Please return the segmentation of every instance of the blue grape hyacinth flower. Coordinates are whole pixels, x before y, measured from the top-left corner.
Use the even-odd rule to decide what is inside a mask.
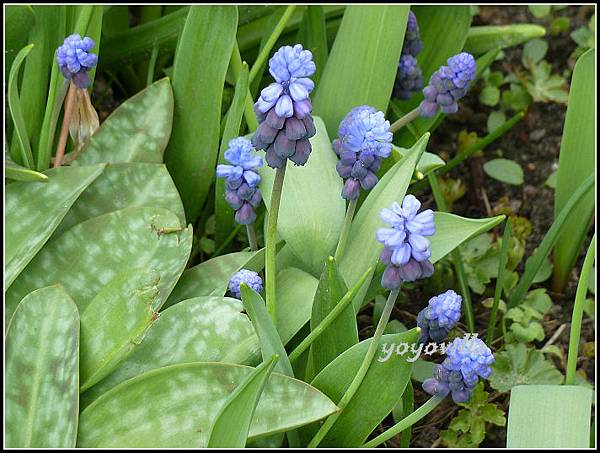
[[[473,389],[481,378],[487,379],[492,372],[491,365],[495,362],[491,351],[482,340],[471,334],[462,338],[455,338],[446,351],[446,358],[441,365],[436,365],[433,377],[425,380],[422,385],[423,390],[429,394],[444,397],[451,393],[453,400],[457,403],[465,403],[470,400]]]
[[[405,55],[402,55],[398,66],[398,70],[394,87],[394,96],[400,99],[405,100],[409,99],[412,95],[412,93],[421,90],[423,87],[423,81],[422,72],[415,57],[409,54]]]
[[[244,283],[258,293],[262,292],[262,280],[258,273],[250,270],[242,269],[237,272],[231,277],[228,285],[228,289],[233,296],[239,299],[241,296],[240,285]]]
[[[415,57],[420,53],[423,48],[423,43],[420,37],[420,32],[416,16],[412,11],[409,11],[402,52],[403,55],[411,55]]]
[[[225,178],[226,184],[226,192],[225,196],[228,203],[235,211],[235,219],[237,223],[247,225],[253,223],[256,218],[255,208],[259,206],[262,200],[261,192],[258,187],[261,179],[255,169],[263,165],[261,156],[254,156],[252,144],[249,140],[243,137],[237,137],[228,142],[229,147],[223,157],[233,165],[220,164],[217,167],[216,173],[218,177]]]
[[[461,314],[462,297],[452,290],[448,291],[433,297],[429,301],[427,307],[420,311],[417,317],[417,326],[421,328],[421,332],[419,342],[423,343],[429,338],[435,342],[439,342],[445,339],[448,335],[449,331],[453,329],[459,321]]]
[[[314,74],[316,67],[312,59],[312,53],[308,50],[304,50],[301,44],[293,46],[282,46],[269,61],[269,71],[275,81],[263,89],[253,108],[260,124],[252,138],[252,142],[256,149],[266,150],[266,160],[268,165],[273,168],[282,168],[288,158],[298,165],[305,165],[312,149],[309,140],[316,132],[313,119],[310,114],[312,107],[309,95],[314,88],[314,83],[309,77]]]
[[[382,286],[387,289],[398,289],[403,281],[413,281],[431,276],[433,272],[433,265],[429,262],[430,253],[430,241],[425,237],[435,234],[435,228],[433,211],[429,209],[419,213],[421,203],[411,194],[405,196],[401,206],[395,201],[391,209],[383,208],[379,216],[391,227],[378,229],[376,235],[378,241],[384,244],[384,249],[379,259],[387,265],[382,278]]]
[[[390,123],[385,118],[383,113],[370,106],[364,105],[353,108],[340,123],[338,138],[333,141],[332,147],[340,159],[336,166],[338,173],[345,181],[344,187],[342,191],[342,198],[349,200],[355,200],[359,197],[361,187],[365,190],[369,190],[374,187],[378,180],[376,173],[379,169],[381,164],[381,159],[388,157],[392,150],[392,142],[393,134],[389,131]]]
[[[443,66],[432,74],[428,84],[423,90],[424,98],[419,107],[420,116],[431,117],[435,115],[440,108],[445,113],[454,113],[458,111],[458,106],[457,101],[466,95],[470,82],[474,80],[477,68],[475,60],[473,56],[467,52],[463,52],[447,59],[447,66]]]
[[[90,52],[91,48],[95,45],[94,41],[88,37],[81,38],[80,34],[72,34],[65,39],[62,45],[57,48],[57,63],[64,77],[68,79],[72,79],[78,88],[88,88],[90,81],[87,72],[93,68],[97,63],[98,59],[97,55]]]

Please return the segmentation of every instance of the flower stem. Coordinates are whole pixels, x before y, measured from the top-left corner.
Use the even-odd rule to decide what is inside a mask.
[[[390,132],[394,133],[414,120],[418,117],[420,113],[418,107],[417,107],[393,123],[390,127]]]
[[[366,375],[378,348],[380,339],[387,324],[396,300],[400,290],[398,289],[390,292],[368,349],[366,354],[355,377],[337,405],[339,409],[339,411],[329,416],[325,422],[309,443],[307,448],[316,448],[329,431],[358,390]]]
[[[565,385],[574,385],[580,338],[581,326],[583,314],[583,306],[588,287],[588,280],[594,263],[595,253],[595,235],[594,235],[588,248],[578,283],[572,317],[570,333],[567,367]]]
[[[275,282],[276,278],[276,267],[275,263],[276,247],[276,240],[278,213],[280,204],[285,173],[287,162],[287,158],[284,166],[276,170],[276,172],[271,195],[270,208],[268,212],[268,219],[267,232],[265,240],[266,253],[265,262],[266,286],[266,301],[267,309],[273,321],[276,322]]]
[[[494,339],[494,334],[496,327],[496,320],[499,303],[504,285],[504,276],[506,268],[506,264],[508,255],[508,247],[511,235],[511,220],[509,217],[506,222],[502,240],[501,255],[500,253],[499,264],[495,292],[486,335],[486,344],[491,344]]]
[[[327,315],[302,341],[289,355],[290,362],[293,362],[299,358],[310,346],[337,318],[353,300],[356,295],[373,270],[371,266],[360,278],[354,286],[350,289]]]
[[[351,200],[348,205],[343,226],[338,243],[336,249],[334,257],[336,262],[339,262],[343,254],[347,240],[353,218],[357,204],[357,200]]]
[[[360,448],[374,448],[410,427],[420,420],[428,414],[444,400],[438,396],[434,396],[412,413],[378,436],[365,444]]]
[[[246,227],[249,243],[251,251],[257,251],[258,247],[255,230],[253,224],[247,224]]]
[[[244,105],[244,115],[249,131],[254,131],[258,128],[259,124],[256,118],[256,115],[253,108],[253,103],[252,96],[248,87],[248,89]],[[242,61],[240,51],[236,40],[234,40],[234,44],[232,52],[232,56],[230,62],[233,75],[236,80],[238,80],[242,65]]]
[[[149,61],[147,75],[146,84],[146,88],[153,83],[157,59],[159,54],[159,47],[156,43],[152,49],[152,53]]]
[[[65,102],[65,107],[63,121],[56,151],[53,167],[56,168],[60,166],[64,156],[66,144],[69,132],[69,126],[75,105],[77,86],[71,81]]]

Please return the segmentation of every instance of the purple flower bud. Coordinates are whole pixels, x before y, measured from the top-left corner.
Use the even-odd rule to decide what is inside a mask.
[[[360,182],[357,180],[352,178],[348,178],[345,183],[342,192],[342,198],[349,200],[357,200],[360,193]]]
[[[239,298],[241,297],[240,286],[243,283],[258,293],[262,292],[262,280],[257,272],[251,271],[246,269],[242,269],[237,272],[231,277],[228,285],[228,289],[234,297]]]
[[[417,324],[421,329],[420,342],[425,342],[428,337],[437,342],[444,340],[447,336],[450,330],[454,328],[461,316],[461,306],[462,298],[451,289],[439,295],[432,297],[429,301],[427,307],[420,311],[417,317]]]
[[[301,139],[296,142],[295,151],[294,155],[290,158],[296,165],[301,166],[305,165],[308,159],[312,149],[310,143],[308,139]]]
[[[285,135],[288,140],[298,140],[306,137],[307,133],[306,128],[304,122],[294,117],[287,119],[285,126]]]
[[[235,221],[240,224],[245,225],[250,224],[254,222],[256,218],[256,214],[251,204],[245,201],[242,206],[236,211],[235,216]]]
[[[382,277],[381,284],[383,288],[390,290],[394,290],[399,289],[401,285],[403,280],[400,274],[400,268],[393,265],[389,265],[385,270]]]
[[[63,76],[68,79],[72,79],[76,86],[83,89],[89,87],[90,81],[87,72],[96,66],[98,59],[97,55],[89,52],[91,48],[95,45],[93,40],[88,37],[83,38],[78,34],[72,34],[65,39],[62,45],[57,48],[57,62]]]
[[[287,158],[292,156],[295,152],[295,148],[296,142],[295,140],[291,140],[286,137],[285,133],[280,132],[275,139],[274,143],[274,147],[275,153],[279,156],[283,158]]]
[[[394,87],[394,96],[400,99],[405,100],[409,99],[413,93],[422,89],[423,87],[423,79],[421,70],[415,58],[411,55],[401,55]]]
[[[420,33],[418,24],[417,19],[415,15],[412,11],[409,11],[407,24],[402,52],[403,55],[408,55],[417,56],[421,51],[423,47],[423,44],[420,38]]]

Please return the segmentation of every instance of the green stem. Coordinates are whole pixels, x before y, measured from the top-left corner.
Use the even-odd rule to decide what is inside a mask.
[[[158,57],[159,51],[159,47],[158,45],[154,45],[152,51],[151,57],[148,65],[146,85],[147,86],[151,85],[153,83],[156,65],[156,62]]]
[[[487,329],[486,340],[486,344],[491,344],[494,338],[494,334],[496,327],[496,322],[497,312],[504,284],[504,277],[508,253],[508,247],[511,235],[511,220],[509,217],[506,222],[502,240],[502,244],[495,290],[494,298]]]
[[[444,400],[438,396],[434,396],[412,413],[372,440],[364,444],[361,448],[374,448],[410,427],[423,418],[428,414]]]
[[[276,266],[275,262],[276,252],[276,239],[278,214],[281,198],[286,167],[287,163],[287,158],[284,167],[276,169],[276,172],[271,195],[270,208],[268,212],[268,217],[267,232],[265,240],[266,252],[265,262],[266,292],[266,303],[268,311],[273,321],[276,322],[276,301],[275,303],[276,293],[275,289],[276,283]]]
[[[351,200],[348,205],[343,226],[338,243],[335,253],[334,257],[336,262],[339,262],[344,251],[353,218],[357,204],[357,200]]]
[[[399,130],[406,125],[416,119],[420,115],[419,108],[417,107],[394,122],[390,127],[390,132],[394,133]]]
[[[583,314],[583,307],[588,287],[588,280],[594,263],[595,253],[595,235],[594,235],[588,248],[581,273],[577,288],[574,306],[572,314],[567,365],[567,370],[565,384],[570,385],[574,384],[579,346],[580,340],[581,326]]]
[[[329,416],[325,422],[309,443],[307,448],[316,448],[324,438],[358,390],[366,375],[378,348],[379,342],[390,317],[392,310],[400,290],[398,289],[390,292],[368,349],[366,354],[355,377],[337,405],[339,409],[339,411]]]
[[[247,224],[246,227],[249,243],[251,251],[257,251],[258,247],[255,230],[253,224]]]
[[[258,128],[259,124],[254,111],[252,95],[251,95],[249,87],[247,93],[244,105],[244,117],[249,130],[254,131]],[[234,78],[238,81],[242,65],[242,61],[239,47],[236,40],[233,47],[231,62],[231,67]]]
[[[463,265],[462,258],[459,249],[455,248],[452,252],[451,256],[463,300],[463,306],[468,327],[470,332],[475,332],[475,326],[470,293],[469,287],[467,282],[466,275]],[[443,212],[448,212],[447,207],[436,176],[431,173],[428,176],[428,180],[438,209]]]
[[[250,71],[249,78],[249,84],[250,86],[271,52],[273,47],[287,24],[297,5],[288,5],[284,13],[257,57]]]
[[[350,289],[327,315],[302,341],[289,355],[290,362],[293,362],[299,358],[310,346],[337,318],[353,300],[356,295],[373,270],[371,266],[360,278],[354,286]]]

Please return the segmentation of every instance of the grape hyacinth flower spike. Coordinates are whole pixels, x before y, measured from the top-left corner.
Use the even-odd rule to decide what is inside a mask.
[[[312,106],[309,96],[314,87],[314,83],[309,77],[315,73],[316,67],[312,59],[312,53],[308,50],[304,50],[300,43],[293,46],[282,46],[269,61],[269,71],[275,81],[262,90],[259,98],[253,107],[260,125],[253,135],[252,142],[255,148],[265,150],[267,164],[272,168],[280,168],[284,167],[288,158],[297,165],[304,165],[307,161],[311,151],[309,138],[317,134],[311,114]]]
[[[402,52],[403,55],[410,55],[415,57],[422,51],[423,47],[423,43],[420,37],[420,32],[416,16],[412,11],[409,11]]]
[[[417,326],[421,328],[421,332],[419,342],[423,343],[429,338],[435,342],[443,341],[447,336],[450,330],[456,326],[461,315],[461,305],[462,297],[452,290],[448,291],[433,297],[429,301],[427,307],[420,311],[417,317]]]
[[[405,100],[409,99],[413,92],[420,91],[423,87],[423,81],[422,72],[415,57],[409,54],[407,54],[400,57],[396,79],[394,86],[394,96],[400,99]]]
[[[476,63],[474,57],[465,51],[459,54],[451,57],[447,60],[447,66],[443,66],[433,73],[428,84],[423,90],[425,98],[419,106],[420,115],[426,117],[433,117],[440,109],[445,113],[455,113],[458,109],[457,101],[466,95],[470,82],[474,80],[476,73]]]
[[[473,335],[468,335],[463,338],[455,338],[446,351],[446,358],[441,365],[436,365],[434,369],[434,377],[424,380],[422,387],[425,392],[433,396],[446,397],[450,392],[455,403],[465,403],[470,400],[473,389],[478,382],[480,377],[487,379],[492,372],[491,365],[495,362],[491,351],[482,340]]]
[[[90,49],[94,47],[95,43],[91,38],[87,37],[81,38],[80,34],[72,34],[66,38],[61,46],[57,50],[57,59],[58,65],[64,77],[72,80],[76,84],[78,88],[86,88],[91,84],[87,73],[97,64],[98,59],[97,55],[90,52]]]
[[[226,188],[226,200],[231,207],[235,211],[235,221],[240,224],[248,225],[254,222],[256,218],[255,208],[259,206],[262,200],[261,192],[258,187],[261,179],[255,169],[263,165],[262,157],[252,155],[253,148],[250,140],[243,137],[237,137],[228,142],[229,147],[224,155],[226,160],[233,165],[220,164],[217,167],[216,173],[218,177],[225,178]]]
[[[385,245],[379,259],[387,265],[381,281],[383,287],[387,289],[398,289],[403,281],[410,281],[430,277],[433,273],[433,266],[429,260],[430,254],[430,241],[425,237],[435,234],[435,228],[433,211],[430,209],[417,213],[422,204],[412,195],[406,195],[401,206],[395,201],[391,209],[383,208],[379,216],[391,227],[378,229],[376,235],[378,241]]]
[[[358,200],[361,186],[364,190],[371,190],[378,181],[376,174],[380,167],[382,158],[386,158],[391,154],[393,134],[389,131],[390,125],[389,121],[385,120],[384,113],[370,106],[365,105],[353,108],[340,123],[338,138],[333,141],[332,145],[334,150],[340,159],[336,166],[339,175],[346,180],[342,192],[342,197],[347,200]]]
[[[231,277],[228,285],[228,289],[233,296],[239,299],[241,296],[240,285],[243,283],[258,293],[262,292],[262,280],[258,273],[250,270],[242,269],[237,272]]]

